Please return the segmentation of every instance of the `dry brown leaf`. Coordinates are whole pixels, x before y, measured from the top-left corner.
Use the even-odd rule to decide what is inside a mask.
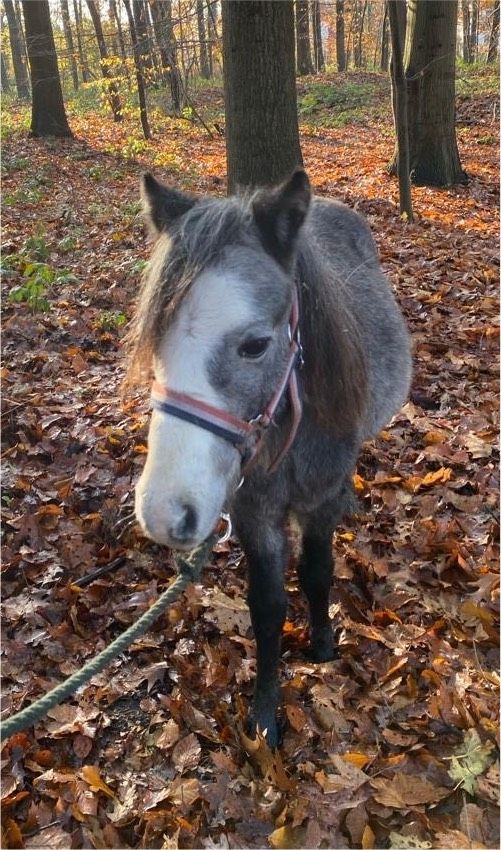
[[[440,788],[421,776],[405,774],[398,772],[390,780],[383,777],[375,777],[369,781],[376,792],[374,796],[379,804],[392,808],[410,808],[437,802],[452,793],[452,789]]]
[[[178,741],[172,752],[172,760],[175,767],[181,774],[196,767],[200,758],[201,752],[201,747],[196,735],[192,733]]]

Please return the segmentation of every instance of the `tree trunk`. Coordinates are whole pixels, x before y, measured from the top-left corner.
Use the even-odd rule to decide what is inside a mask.
[[[500,19],[500,0],[494,0],[492,15],[492,22],[489,43],[487,62],[491,63],[495,62],[498,54]]]
[[[322,40],[321,11],[320,0],[312,0],[312,22],[313,32],[314,54],[314,67],[317,72],[322,72],[325,68],[325,64]]]
[[[411,179],[416,185],[445,186],[465,182],[467,177],[461,166],[455,131],[455,73],[456,31],[458,4],[457,0],[409,0],[404,60],[408,100],[410,166]],[[394,174],[398,173],[398,155],[394,157],[389,170]]]
[[[74,91],[77,91],[79,87],[78,73],[71,28],[68,4],[68,0],[60,0],[61,6],[61,12],[66,44],[69,57],[69,62],[71,71]]]
[[[82,79],[84,83],[89,82],[92,78],[88,65],[86,55],[83,49],[82,28],[82,22],[81,11],[79,9],[77,0],[73,0],[73,4],[75,19],[75,27],[80,68],[81,69]]]
[[[99,11],[96,4],[96,0],[87,0],[87,4],[91,17],[96,35],[101,61],[101,70],[103,79],[109,81],[108,86],[109,100],[115,122],[122,121],[121,105],[116,84],[112,79],[112,74],[107,63],[108,57],[108,53],[101,22]]]
[[[389,66],[389,37],[388,4],[386,1],[385,5],[382,24],[381,37],[381,53],[380,70],[387,73]],[[402,36],[402,44],[404,44],[404,39]]]
[[[205,79],[210,79],[210,71],[207,47],[205,22],[204,17],[204,4],[203,0],[197,0],[196,6],[199,44],[200,66],[200,74]]]
[[[0,88],[2,93],[10,93],[10,84],[7,65],[4,53],[5,52],[1,51],[1,75],[0,82],[1,84]]]
[[[471,26],[470,27],[470,54],[472,63],[476,61],[478,49],[478,34],[479,12],[479,4],[478,0],[472,0]]]
[[[117,6],[116,0],[109,0],[110,12],[110,19],[115,23],[119,49],[126,75],[129,77],[127,65],[127,54],[125,46],[125,42],[120,17]]]
[[[300,76],[311,74],[313,72],[313,68],[311,60],[310,45],[309,18],[308,0],[296,0],[295,4],[296,40],[297,71]]]
[[[137,44],[140,56],[141,66],[149,70],[152,68],[152,62],[149,50],[146,10],[145,3],[141,0],[132,0],[132,9],[133,13],[135,30],[137,39]]]
[[[367,8],[367,0],[365,0],[363,7],[361,5],[361,0],[357,0],[354,9],[353,17],[355,26],[353,32],[353,55],[355,68],[360,68],[364,65],[363,54],[363,33],[365,16]]]
[[[164,74],[169,84],[173,111],[176,115],[180,114],[182,103],[182,91],[180,71],[177,65],[176,44],[172,21],[172,5],[171,0],[151,0],[151,8],[154,30],[161,58]]]
[[[410,175],[407,90],[403,62],[403,29],[401,25],[401,19],[405,16],[405,0],[388,0],[387,6],[390,28],[392,52],[391,67],[391,72],[394,108],[394,114],[398,151],[398,169],[400,213],[406,215],[409,221],[413,221]],[[404,8],[399,15],[399,6]]]
[[[297,115],[294,45],[294,10],[292,0],[262,0],[258,3],[251,0],[222,3],[225,98],[228,193],[236,192],[239,187],[275,184],[287,177],[297,165],[302,164]]]
[[[32,137],[52,136],[63,137],[72,137],[72,133],[68,124],[64,104],[49,9],[48,0],[38,0],[34,2],[23,0],[23,11],[25,24],[26,40],[31,74],[32,100],[32,115],[30,133]]]
[[[128,19],[133,49],[134,62],[136,73],[136,77],[140,110],[140,119],[145,139],[151,139],[151,134],[148,119],[143,73],[141,62],[142,58],[138,42],[134,19],[129,0],[123,0],[124,5]]]
[[[206,0],[207,6],[207,11],[208,49],[208,58],[210,75],[211,79],[215,74],[214,67],[213,52],[217,42],[216,5],[215,0]]]
[[[345,72],[347,63],[346,60],[345,35],[344,12],[344,0],[336,0],[336,46],[337,68],[339,72]]]
[[[470,17],[469,0],[462,0],[461,9],[462,7],[462,46],[463,60],[466,64],[471,62],[470,49]]]
[[[8,25],[10,41],[12,60],[16,84],[17,94],[20,99],[29,99],[30,95],[30,91],[27,70],[23,58],[22,37],[15,9],[12,0],[4,0],[4,4]]]

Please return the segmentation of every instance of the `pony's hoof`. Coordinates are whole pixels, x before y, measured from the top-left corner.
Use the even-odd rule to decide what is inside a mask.
[[[282,746],[285,728],[285,723],[283,719],[277,717],[259,722],[252,716],[248,724],[248,736],[253,739],[257,738],[258,731],[264,737],[266,742],[270,749],[277,749]]]
[[[333,641],[328,642],[324,642],[312,644],[304,650],[304,655],[306,659],[315,663],[323,663],[337,659],[339,656],[339,651]]]

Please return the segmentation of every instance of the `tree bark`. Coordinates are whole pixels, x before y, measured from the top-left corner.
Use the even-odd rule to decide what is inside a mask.
[[[12,60],[16,84],[17,94],[20,99],[29,99],[30,95],[29,81],[26,67],[23,58],[22,35],[14,6],[12,0],[4,0],[4,6],[7,18],[10,41]]]
[[[204,16],[204,0],[197,0],[196,7],[199,44],[200,68],[200,74],[205,79],[210,79],[210,71],[208,53],[207,49],[206,30]]]
[[[0,80],[1,84],[1,89],[2,93],[10,93],[10,83],[7,64],[4,53],[5,52],[1,51],[1,76]]]
[[[142,64],[141,66],[142,57],[138,41],[134,17],[131,8],[129,0],[123,0],[124,6],[125,7],[129,25],[133,50],[134,62],[136,73],[136,77],[140,110],[140,119],[145,139],[151,139],[151,133],[148,120],[146,98],[143,75]]]
[[[472,0],[472,9],[471,18],[470,35],[469,39],[470,43],[470,50],[471,62],[473,63],[477,60],[478,46],[478,34],[479,12],[479,0]]]
[[[313,0],[311,5],[312,11],[313,45],[314,45],[314,67],[317,72],[325,71],[325,63],[322,40],[321,9],[320,0]]]
[[[32,137],[54,136],[59,137],[73,137],[68,123],[64,105],[50,14],[48,0],[38,0],[34,2],[23,0],[23,4],[27,49],[31,74],[32,94],[32,115],[30,133]]]
[[[82,19],[77,0],[73,0],[73,4],[75,19],[75,27],[80,68],[81,68],[82,79],[84,83],[89,82],[92,78],[88,65],[86,55],[83,49],[82,30]]]
[[[495,62],[498,54],[500,20],[500,0],[494,0],[492,15],[492,20],[487,61],[489,63]]]
[[[129,77],[127,65],[127,55],[121,21],[117,6],[116,0],[109,0],[110,14],[110,18],[115,24],[120,53],[126,75]]]
[[[336,48],[337,68],[339,72],[345,72],[347,63],[346,59],[345,36],[344,11],[344,0],[336,0]]]
[[[262,0],[258,3],[251,0],[222,3],[225,76],[226,149],[229,193],[237,191],[239,187],[276,184],[290,174],[295,166],[302,164],[297,115],[294,45],[294,12],[292,0]]]
[[[297,72],[299,76],[303,76],[313,73],[313,67],[311,59],[310,44],[309,19],[309,5],[308,0],[296,0],[295,4],[296,42],[296,52]]]
[[[108,58],[108,53],[101,22],[99,11],[96,4],[96,0],[87,0],[87,4],[91,17],[96,35],[101,61],[101,70],[103,78],[108,81],[108,96],[113,115],[114,121],[118,122],[122,120],[121,104],[116,84],[112,79],[112,74],[107,63]]]
[[[398,151],[398,169],[400,213],[406,215],[409,222],[413,220],[410,174],[407,91],[403,62],[403,29],[401,25],[401,18],[405,16],[405,0],[388,0],[387,6],[389,19],[392,51],[391,67],[392,87],[394,94],[393,101],[395,105],[394,112]],[[404,6],[404,14],[399,12],[398,6]]]
[[[410,176],[415,185],[444,186],[465,182],[467,177],[461,166],[455,130],[455,56],[456,50],[457,0],[410,0],[408,8],[404,61],[408,101],[410,165]],[[398,155],[395,155],[390,166],[391,173],[398,174]]]
[[[66,44],[68,53],[73,85],[74,90],[77,91],[79,87],[78,73],[73,41],[68,4],[68,0],[60,0],[62,18]]]
[[[180,112],[183,100],[182,93],[181,76],[177,65],[176,44],[172,21],[172,5],[171,0],[151,0],[150,8],[152,13],[153,25],[165,77],[169,84],[173,111],[177,116]]]

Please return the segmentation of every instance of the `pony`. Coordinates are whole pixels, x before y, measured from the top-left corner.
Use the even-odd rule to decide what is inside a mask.
[[[282,730],[278,720],[280,640],[287,606],[283,572],[288,562],[287,519],[296,518],[302,537],[297,577],[309,603],[309,658],[322,663],[337,656],[329,612],[329,595],[333,573],[332,534],[353,501],[352,477],[361,445],[389,422],[407,396],[411,375],[410,343],[403,317],[381,268],[368,224],[358,213],[338,201],[313,196],[306,172],[298,168],[284,184],[226,198],[200,197],[165,186],[148,173],[142,178],[142,199],[149,224],[157,238],[129,334],[129,381],[154,373],[146,463],[135,490],[135,515],[144,533],[158,543],[185,550],[198,546],[212,532],[223,510],[228,512],[244,551],[248,568],[248,601],[256,644],[257,668],[250,722],[252,735],[259,729],[271,747],[280,745]]]

